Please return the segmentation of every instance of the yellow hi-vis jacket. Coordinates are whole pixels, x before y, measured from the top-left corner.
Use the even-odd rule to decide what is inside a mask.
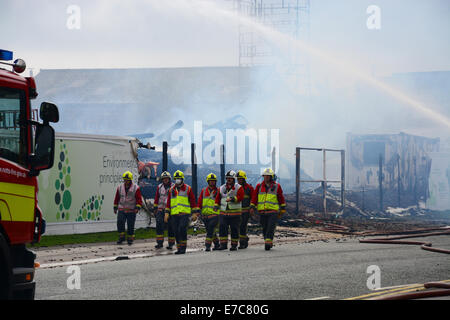
[[[251,207],[256,208],[259,213],[279,213],[277,212],[285,213],[286,204],[281,187],[278,183],[272,182],[268,187],[263,183],[258,184],[255,189],[252,199]]]
[[[170,215],[176,215],[191,214],[192,212],[197,210],[196,205],[195,198],[193,194],[192,188],[188,185],[185,184],[179,188],[175,186],[171,187],[167,200],[167,205],[165,209],[165,213],[170,213]]]
[[[209,187],[205,187],[201,192],[199,197],[198,204],[200,207],[201,205],[201,214],[207,216],[215,214],[219,214],[219,211],[214,211],[215,201],[218,191],[217,187],[211,190]]]

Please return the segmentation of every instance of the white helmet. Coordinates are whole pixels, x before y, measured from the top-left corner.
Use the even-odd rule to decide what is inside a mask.
[[[231,170],[227,172],[225,178],[231,178],[235,179],[236,177],[236,172],[232,170]]]

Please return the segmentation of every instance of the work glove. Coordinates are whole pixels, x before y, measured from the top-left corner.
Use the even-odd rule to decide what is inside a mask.
[[[166,212],[164,216],[164,222],[167,223],[168,223],[169,217],[169,213]]]
[[[258,222],[259,222],[259,216],[258,216],[256,211],[255,208],[250,208],[249,213],[250,211],[250,217],[253,221]]]
[[[114,209],[114,214],[117,214],[118,209],[119,208],[115,207],[114,207],[113,211]]]
[[[197,213],[194,213],[192,216],[191,220],[194,222],[197,221],[198,216]]]
[[[214,211],[218,211],[219,210],[219,206],[218,205],[214,205],[213,209]]]
[[[286,211],[287,210],[283,209],[279,211],[281,212],[278,213],[278,215],[279,220],[282,216],[282,215],[286,213]]]

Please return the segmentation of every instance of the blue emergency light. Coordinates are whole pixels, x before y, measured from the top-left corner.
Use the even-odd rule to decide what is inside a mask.
[[[7,60],[5,61],[13,60],[13,52],[11,51],[0,49],[0,60]]]

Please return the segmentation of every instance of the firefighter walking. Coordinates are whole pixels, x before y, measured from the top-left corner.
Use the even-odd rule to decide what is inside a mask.
[[[217,183],[217,177],[214,173],[210,173],[206,179],[208,186],[202,189],[199,196],[198,202],[198,206],[200,210],[203,222],[205,226],[206,230],[205,251],[210,251],[212,243],[214,243],[214,247],[213,250],[218,250],[220,247],[219,239],[215,230],[219,222],[219,211],[214,211],[215,201],[218,192]]]
[[[237,250],[237,246],[239,239],[239,231],[242,208],[242,201],[244,198],[244,190],[240,185],[236,183],[236,173],[231,170],[226,173],[226,183],[220,187],[219,191],[217,194],[215,202],[215,208],[216,212],[220,207],[219,224],[219,230],[220,250],[226,250],[228,243],[228,231],[230,228],[231,236],[231,246],[230,251],[234,251]]]
[[[167,198],[171,187],[175,186],[174,185],[171,180],[171,176],[169,172],[163,171],[160,178],[162,182],[158,185],[155,196],[154,201],[154,213],[156,221],[156,241],[157,243],[155,247],[158,249],[163,247],[164,239],[164,232],[166,225],[168,230],[168,245],[167,249],[171,250],[175,242],[175,234],[172,228],[170,221],[170,216],[168,223],[164,223],[165,210],[167,203]]]
[[[247,177],[245,172],[240,169],[237,173],[237,180],[239,185],[241,185],[244,190],[244,198],[242,202],[242,210],[240,226],[239,235],[239,249],[244,249],[248,247],[249,236],[247,236],[250,206],[252,196],[254,189],[252,185],[246,182]]]
[[[177,246],[177,252],[174,254],[183,254],[186,252],[187,240],[187,231],[191,214],[194,214],[192,218],[194,222],[197,218],[197,210],[195,197],[191,187],[184,183],[184,174],[179,169],[174,173],[173,177],[175,184],[170,190],[167,198],[167,202],[165,210],[165,216],[164,220],[167,224],[170,215],[170,222],[175,235]]]
[[[117,214],[117,227],[119,234],[119,239],[116,244],[121,244],[125,239],[125,222],[127,225],[127,242],[129,246],[133,243],[135,236],[134,231],[136,216],[142,206],[142,195],[139,186],[132,181],[133,177],[132,173],[130,171],[126,171],[122,176],[124,182],[117,187],[114,203],[114,213]]]
[[[277,221],[286,211],[286,204],[282,189],[280,184],[275,182],[275,175],[272,169],[266,168],[262,174],[264,181],[256,186],[252,197],[250,213],[253,215],[255,210],[256,209],[260,217],[260,221],[263,228],[263,235],[265,242],[265,250],[270,250],[273,246],[273,240]]]

